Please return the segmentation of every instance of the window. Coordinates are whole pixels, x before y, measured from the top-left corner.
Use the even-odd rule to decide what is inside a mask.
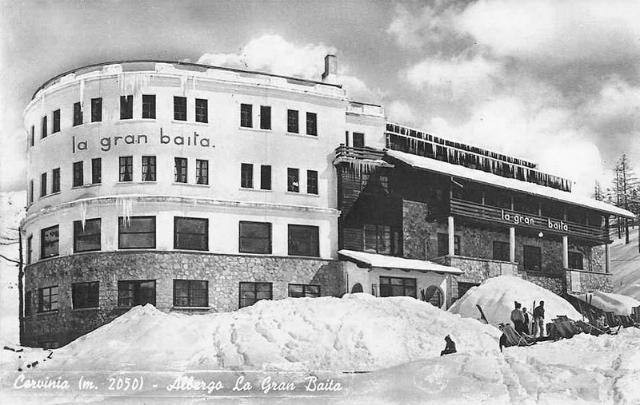
[[[33,125],[31,126],[30,135],[30,145],[33,147],[35,143],[35,126]]]
[[[495,241],[493,243],[493,260],[510,261],[510,251],[509,242]]]
[[[299,132],[298,111],[296,110],[289,110],[291,109],[287,110],[287,131],[290,133],[297,133]]]
[[[72,283],[72,301],[73,309],[90,308],[99,308],[99,284],[98,280],[93,282]]]
[[[41,184],[40,182],[41,188],[40,193],[40,197],[42,197],[46,196],[47,192],[47,173],[42,173],[41,176]]]
[[[33,314],[32,299],[32,291],[26,291],[25,294],[25,301],[24,306],[25,316],[30,316]]]
[[[96,158],[92,159],[92,184],[97,184],[101,183],[101,158]]]
[[[155,280],[137,280],[133,281],[118,281],[118,307],[130,307],[148,304],[155,305],[156,301],[156,284]]]
[[[44,259],[50,257],[58,256],[59,252],[59,227],[60,226],[57,225],[47,228],[41,230],[41,258]]]
[[[174,249],[199,250],[208,251],[208,219],[204,218],[196,218],[174,217]]]
[[[292,192],[299,192],[299,169],[295,168],[288,168],[287,171],[287,191]]]
[[[83,225],[82,221],[74,221],[74,252],[97,251],[101,249],[101,219],[99,218],[85,220]]]
[[[133,117],[133,95],[129,95],[125,96],[120,96],[120,119],[132,119]]]
[[[156,248],[156,218],[152,216],[148,217],[130,217],[126,219],[123,217],[119,217],[118,222],[118,249]]]
[[[119,159],[119,182],[128,182],[133,180],[133,156],[120,156]]]
[[[52,170],[52,193],[55,193],[60,192],[60,168],[57,168]]]
[[[51,286],[51,287],[38,288],[38,312],[44,312],[53,311],[58,309],[58,286]]]
[[[416,287],[416,278],[385,277],[381,276],[380,281],[379,289],[381,297],[398,296],[408,296],[417,298]]]
[[[313,170],[307,170],[307,193],[310,194],[318,194],[318,172]]]
[[[271,166],[269,165],[262,165],[261,168],[261,183],[260,188],[263,190],[271,190]]]
[[[240,125],[241,127],[252,128],[252,105],[248,104],[241,104],[241,108]]]
[[[438,233],[437,238],[438,256],[445,256],[449,254],[449,241],[448,234],[444,233]],[[454,255],[460,255],[460,235],[454,235]]]
[[[91,122],[98,122],[102,121],[102,98],[92,98],[91,101]]]
[[[156,156],[142,156],[142,181],[156,181]]]
[[[260,109],[260,128],[263,129],[270,130],[271,128],[271,107],[269,106],[261,106]]]
[[[56,133],[60,131],[60,109],[56,109],[58,110],[53,111],[53,122],[52,133]]]
[[[173,298],[173,305],[177,307],[208,307],[208,281],[204,280],[180,280],[176,279],[173,283],[174,289]]]
[[[174,120],[181,121],[187,121],[187,101],[186,97],[174,96]]]
[[[187,158],[174,158],[174,181],[180,183],[187,183]]]
[[[241,187],[244,188],[253,188],[253,166],[252,164],[242,163],[241,166]]]
[[[386,225],[363,224],[363,244],[364,242],[363,250],[366,252],[385,254],[391,254],[391,227]]]
[[[240,282],[239,301],[239,308],[250,306],[261,300],[272,300],[272,283],[266,282]]]
[[[204,184],[204,185],[208,184],[208,160],[203,160],[197,159],[196,162],[196,184]]]
[[[581,253],[577,252],[568,252],[569,267],[570,269],[583,270],[583,256]]]
[[[320,296],[320,285],[296,284],[288,284],[288,296],[293,298],[297,298],[306,297],[315,298]]]
[[[142,118],[152,119],[156,119],[156,95],[142,95]]]
[[[365,146],[365,134],[363,133],[354,132],[353,135],[353,147],[359,147],[361,148]]]
[[[33,203],[34,199],[34,181],[32,180],[30,180],[29,185],[29,191],[28,200],[29,204]]]
[[[532,271],[541,271],[541,248],[536,246],[531,246],[525,245],[523,246],[524,250],[523,253],[524,269]]]
[[[33,239],[33,235],[29,235],[29,237],[27,239],[26,264],[31,264],[32,262]]]
[[[466,292],[473,287],[481,285],[479,283],[461,282],[459,280],[458,285],[458,298],[459,298],[463,297]]]
[[[271,223],[255,222],[239,221],[239,252],[244,253],[250,253],[269,254],[272,252],[271,239]]]
[[[208,99],[203,99],[195,98],[195,118],[196,122],[207,123],[208,121]]]
[[[45,117],[42,117],[42,123],[41,134],[41,138],[46,138],[47,136],[47,116],[43,116]]]
[[[288,255],[302,256],[319,257],[319,227],[315,226],[297,225],[288,225]]]
[[[73,163],[73,187],[78,187],[83,185],[83,162],[82,161]]]
[[[73,126],[77,126],[82,124],[83,122],[83,118],[82,107],[80,102],[75,102],[73,108]]]
[[[315,113],[307,112],[306,115],[306,131],[307,135],[310,135],[317,136],[317,114]]]

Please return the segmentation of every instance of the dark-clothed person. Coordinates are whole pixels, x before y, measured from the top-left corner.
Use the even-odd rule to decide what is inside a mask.
[[[524,333],[524,325],[525,319],[523,313],[521,309],[521,304],[518,302],[514,302],[515,307],[513,311],[511,313],[511,320],[514,325],[514,328],[516,332],[520,333]]]
[[[526,334],[530,334],[530,322],[529,313],[528,313],[526,308],[523,308],[522,310],[524,318],[524,331]]]
[[[538,329],[540,333],[540,337],[544,337],[544,301],[540,301],[540,304],[534,309],[533,314],[533,328],[532,333],[534,337],[537,336]]]
[[[448,334],[445,338],[446,345],[444,350],[442,351],[441,352],[441,356],[449,354],[456,353],[457,352],[456,348],[455,343]]]

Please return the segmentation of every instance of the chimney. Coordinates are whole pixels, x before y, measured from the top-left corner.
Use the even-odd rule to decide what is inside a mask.
[[[324,71],[322,75],[322,81],[326,83],[333,84],[337,84],[337,59],[336,55],[328,54],[324,58],[325,66]]]

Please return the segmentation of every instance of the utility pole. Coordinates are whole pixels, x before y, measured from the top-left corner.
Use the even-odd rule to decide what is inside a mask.
[[[22,234],[22,230],[20,226],[18,229],[19,252],[18,265],[19,272],[18,273],[18,281],[19,303],[19,342],[22,346],[24,343],[24,336],[25,332],[24,323],[24,289],[23,282],[24,274],[23,257]]]

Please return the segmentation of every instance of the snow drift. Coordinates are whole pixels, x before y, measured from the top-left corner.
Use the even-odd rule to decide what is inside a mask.
[[[518,277],[505,275],[485,280],[480,286],[472,288],[449,308],[450,312],[466,317],[480,319],[480,314],[475,305],[479,304],[482,308],[488,321],[493,324],[510,322],[510,314],[514,307],[514,301],[520,302],[531,314],[533,310],[532,305],[535,300],[537,306],[541,300],[545,302],[545,321],[549,321],[559,315],[565,315],[571,319],[582,319],[581,315],[570,303],[554,293],[539,286]]]
[[[499,333],[496,328],[443,311],[427,303],[408,297],[377,298],[366,294],[351,294],[340,299],[331,297],[286,299],[275,301],[261,301],[254,305],[235,312],[195,315],[162,312],[151,306],[137,307],[108,324],[56,351],[57,364],[47,363],[47,367],[70,370],[130,369],[143,370],[221,369],[242,370],[276,369],[281,370],[373,370],[423,358],[437,357],[445,345],[444,338],[449,333],[456,343],[459,352],[497,350]]]
[[[612,293],[608,293],[597,291],[591,293],[581,294],[571,294],[585,302],[586,302],[606,312],[612,312],[616,315],[631,315],[633,312],[633,308],[640,306],[640,302],[634,298],[626,295]]]

